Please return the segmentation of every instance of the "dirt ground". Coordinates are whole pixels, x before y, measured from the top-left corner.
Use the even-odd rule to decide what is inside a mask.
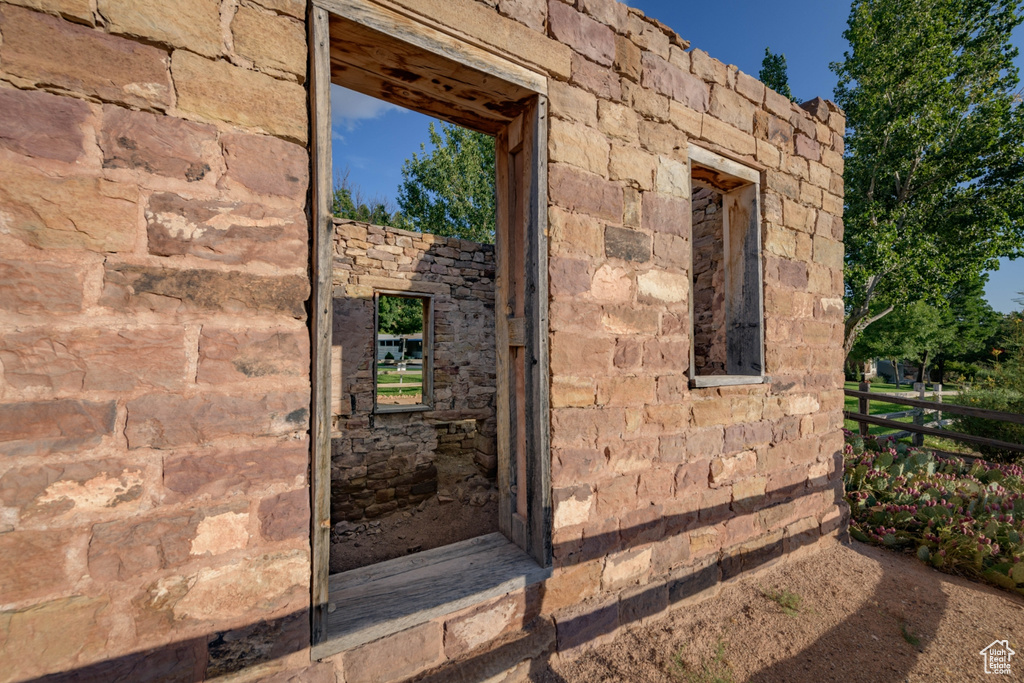
[[[573,660],[559,659],[530,677],[539,683],[661,682],[672,683],[755,682],[759,683],[880,682],[939,682],[1024,680],[1024,598],[930,569],[912,557],[857,543],[847,546],[837,545],[790,563],[784,563],[724,586],[717,598],[671,611],[669,616],[649,625],[632,627],[610,643],[598,647]],[[986,676],[980,651],[995,640],[1006,640],[1019,655],[1011,660],[1012,676]]]
[[[438,493],[415,507],[403,509],[376,520],[336,524],[332,536],[330,571],[336,573],[465,540],[498,531],[498,494],[494,482],[481,475],[475,464],[463,452],[456,455],[438,453],[435,462],[438,472]]]

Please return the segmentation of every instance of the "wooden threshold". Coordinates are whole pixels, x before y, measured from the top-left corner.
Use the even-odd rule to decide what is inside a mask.
[[[549,577],[551,569],[544,568],[500,533],[493,533],[458,543],[330,576],[326,639],[313,647],[313,659],[324,658],[542,581]]]
[[[690,384],[691,388],[749,385],[755,385],[769,383],[770,379],[766,377],[760,376],[720,375],[714,376],[697,376],[690,379]]]

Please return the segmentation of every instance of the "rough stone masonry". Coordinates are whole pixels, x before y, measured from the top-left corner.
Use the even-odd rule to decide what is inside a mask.
[[[63,672],[57,680],[131,680],[396,681],[488,666],[521,681],[534,661],[556,650],[564,657],[794,550],[825,542],[845,529],[840,483],[843,153],[844,115],[822,99],[798,106],[634,9],[610,0],[379,0],[379,4],[544,75],[548,88],[548,265],[554,568],[549,580],[318,661],[310,658],[309,367],[309,176],[306,3],[301,0],[0,0],[0,569],[0,682],[23,681]],[[689,389],[690,204],[687,148],[692,142],[761,173],[766,385]]]

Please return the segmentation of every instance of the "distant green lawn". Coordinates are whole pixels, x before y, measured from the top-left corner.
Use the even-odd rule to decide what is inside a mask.
[[[418,383],[422,381],[422,372],[411,372],[399,373],[392,371],[382,370],[378,371],[377,380],[378,385],[385,384],[414,383]]]

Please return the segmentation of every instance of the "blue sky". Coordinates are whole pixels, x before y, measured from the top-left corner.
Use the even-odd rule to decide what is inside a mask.
[[[848,43],[842,38],[850,4],[839,0],[812,2],[805,0],[727,0],[715,3],[681,2],[677,0],[632,0],[628,3],[670,26],[692,45],[727,63],[735,64],[744,72],[757,76],[766,47],[786,55],[791,89],[800,102],[819,96],[831,98],[836,79],[828,64],[841,59]],[[334,166],[336,177],[348,170],[349,180],[360,187],[365,198],[395,199],[401,179],[400,167],[427,139],[427,125],[432,119],[356,93],[332,87]],[[1012,262],[1004,258],[999,271],[992,273],[986,290],[991,306],[1004,313],[1022,308],[1013,301],[1024,288],[1024,258]],[[1024,26],[1016,32],[1014,43],[1024,51]],[[1024,73],[1024,57],[1018,57],[1017,63]]]

